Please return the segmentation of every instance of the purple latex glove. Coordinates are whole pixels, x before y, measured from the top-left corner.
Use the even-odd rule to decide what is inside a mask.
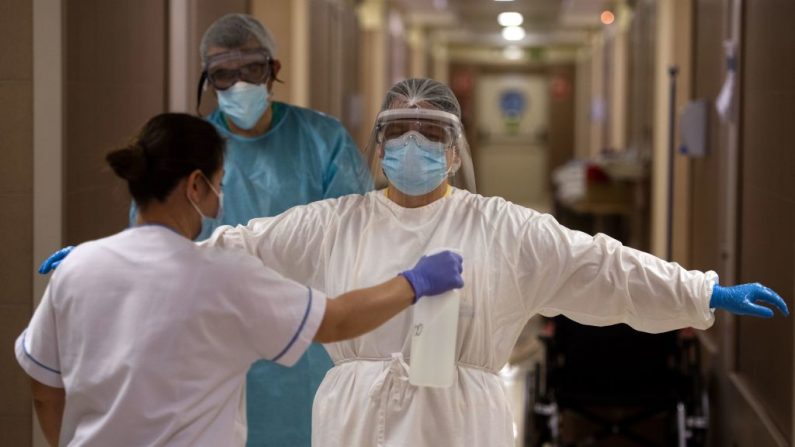
[[[462,256],[451,251],[443,251],[436,254],[422,257],[417,263],[414,268],[401,273],[409,282],[415,293],[414,304],[420,298],[424,296],[438,295],[453,289],[462,288],[464,283],[461,275],[463,271],[462,264],[463,260]]]

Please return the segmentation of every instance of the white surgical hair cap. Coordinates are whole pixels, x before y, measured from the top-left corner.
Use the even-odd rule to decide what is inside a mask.
[[[207,60],[207,53],[210,47],[218,47],[228,49],[237,49],[243,47],[252,39],[258,42],[269,54],[272,58],[276,58],[276,45],[272,34],[254,17],[246,14],[232,13],[223,16],[217,20],[205,31],[200,44],[200,54],[204,65]]]
[[[448,86],[442,83],[432,79],[422,78],[414,78],[401,81],[393,85],[389,90],[381,107],[381,111],[397,108],[429,108],[443,111],[456,115],[460,120],[461,116],[461,108],[456,97]]]

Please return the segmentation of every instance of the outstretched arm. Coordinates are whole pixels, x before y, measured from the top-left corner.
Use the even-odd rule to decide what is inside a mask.
[[[598,326],[625,323],[644,332],[659,332],[688,327],[705,329],[714,322],[713,308],[720,308],[744,315],[772,316],[772,310],[753,304],[756,300],[771,303],[786,314],[786,305],[775,293],[759,285],[750,285],[727,288],[717,286],[718,276],[713,272],[688,271],[676,263],[665,261],[647,253],[624,246],[619,242],[603,234],[592,236],[565,228],[548,215],[535,215],[528,219],[522,252],[523,263],[527,265],[522,281],[534,292],[528,300],[528,310],[550,316],[562,314],[581,323]]]
[[[404,277],[399,276],[379,285],[346,293],[335,299],[328,299],[322,322],[313,340],[320,343],[330,343],[356,337],[366,333],[378,327],[406,308],[410,306],[414,298],[414,292],[409,283]]]

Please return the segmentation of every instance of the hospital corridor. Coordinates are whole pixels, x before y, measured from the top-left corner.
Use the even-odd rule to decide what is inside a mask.
[[[503,447],[795,447],[795,178],[795,0],[0,0],[0,290],[0,446]]]

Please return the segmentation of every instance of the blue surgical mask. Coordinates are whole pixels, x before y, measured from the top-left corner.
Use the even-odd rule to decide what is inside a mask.
[[[198,234],[200,234],[207,228],[214,228],[219,225],[223,216],[223,199],[224,195],[223,191],[217,191],[213,186],[209,179],[206,176],[202,175],[213,193],[218,197],[218,203],[217,212],[215,217],[206,216],[200,209],[196,203],[189,198],[188,199],[201,218],[201,227]]]
[[[247,130],[252,129],[265,112],[269,104],[269,96],[266,84],[252,84],[240,81],[228,89],[217,92],[219,107],[226,117],[231,119],[236,126],[242,129]]]
[[[382,161],[382,167],[386,176],[392,185],[405,194],[412,196],[419,196],[429,193],[441,185],[448,175],[446,152],[444,143],[438,142],[432,142],[417,131],[409,131],[398,138],[387,140],[384,144],[384,157]]]

